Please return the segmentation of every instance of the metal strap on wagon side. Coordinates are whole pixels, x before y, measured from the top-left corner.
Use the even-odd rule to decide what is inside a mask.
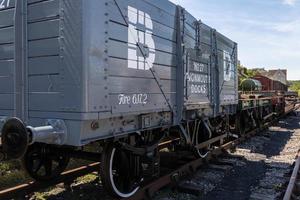
[[[138,47],[142,54],[142,55],[145,59],[147,66],[148,64],[149,69],[153,76],[164,98],[167,103],[170,110],[173,114],[175,116],[176,116],[176,112],[174,112],[174,110],[171,104],[170,105],[170,101],[167,97],[164,91],[163,90],[161,80],[160,78],[154,69],[152,69],[152,68],[146,58],[147,58],[144,51],[140,45],[139,45],[137,40],[133,37]],[[117,1],[118,0],[114,0],[115,5],[117,6],[118,10],[120,13],[123,19],[126,24],[127,27],[129,27],[129,24],[120,7]],[[132,35],[134,35],[133,33]]]
[[[27,52],[27,11],[27,0],[16,0],[15,3],[14,25],[15,39],[14,43],[15,47],[14,60],[15,58],[14,67],[14,85],[15,89],[14,94],[14,107],[15,111],[14,115],[19,118],[26,122],[27,122],[28,118],[28,76],[27,57],[28,59]]]
[[[154,69],[153,70],[146,58],[146,56],[141,46],[137,45],[142,54],[142,55],[145,59],[147,65],[148,65],[149,69],[153,76],[169,108],[173,115],[173,123],[175,124],[179,124],[180,129],[181,129],[184,136],[190,145],[191,141],[190,137],[182,126],[180,122],[182,118],[183,100],[183,95],[185,94],[177,94],[177,98],[176,99],[177,103],[177,107],[175,111],[170,103],[170,99],[168,99],[162,87],[161,79]],[[178,87],[176,88],[181,87],[183,88],[177,89],[177,91],[183,91],[184,87],[184,79],[183,75],[184,69],[184,59],[183,57],[185,49],[183,44],[184,38],[184,30],[181,29],[181,21],[185,21],[184,13],[184,9],[179,6],[177,6],[177,58],[178,56],[177,64],[178,62],[177,69],[177,84],[180,84],[176,86]],[[114,2],[118,9],[123,19],[127,26],[129,26],[129,25],[117,1],[118,0],[114,0]],[[135,38],[135,41],[138,45],[138,43]]]

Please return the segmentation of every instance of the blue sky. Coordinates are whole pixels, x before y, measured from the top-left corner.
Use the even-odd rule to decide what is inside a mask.
[[[205,23],[215,28],[220,32],[231,38],[239,44],[239,58],[242,64],[250,68],[259,67],[263,67],[267,69],[288,69],[288,80],[300,80],[300,0],[171,0],[173,3],[181,5],[197,18],[202,20]]]

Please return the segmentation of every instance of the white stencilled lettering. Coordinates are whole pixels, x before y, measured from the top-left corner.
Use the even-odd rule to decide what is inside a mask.
[[[208,91],[209,75],[208,77],[207,71],[207,67],[205,64],[197,62],[193,62],[191,67],[191,71],[186,74],[186,78],[189,83],[189,90],[191,94],[196,94],[207,95]]]
[[[133,94],[129,95],[121,94],[118,96],[119,104],[120,105],[144,105],[148,103],[148,95],[146,94]]]
[[[154,40],[152,36],[153,30],[153,22],[149,14],[130,6],[128,6],[128,18],[129,22],[128,31],[128,68],[142,70],[148,70],[153,67],[153,63],[155,62],[155,44]]]
[[[224,67],[224,81],[229,81],[233,79],[234,71],[234,64],[232,63],[232,59],[230,53],[226,51],[223,51]]]
[[[10,0],[0,0],[0,9],[4,9],[9,7],[10,5]]]

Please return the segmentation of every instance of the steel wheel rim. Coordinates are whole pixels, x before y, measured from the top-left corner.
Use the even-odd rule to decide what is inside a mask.
[[[65,169],[66,168],[69,161],[69,158],[62,155],[51,154],[51,153],[46,152],[46,148],[45,148],[37,146],[35,147],[31,147],[27,152],[24,158],[24,163],[26,170],[31,177],[38,181],[46,181],[54,179],[58,177]],[[48,153],[49,155],[46,154]]]
[[[206,158],[210,152],[211,145],[208,145],[206,148],[198,149],[196,151],[199,157],[202,158]],[[209,131],[207,126],[205,124],[204,126],[207,133],[208,138],[205,139],[210,139],[212,136],[210,131]],[[199,133],[198,135],[197,133],[196,138],[197,146],[199,143]],[[200,151],[204,151],[204,153],[202,152]]]
[[[126,198],[133,196],[140,188],[139,186],[138,186],[131,191],[132,192],[125,193],[121,191],[117,188],[117,186],[115,182],[113,171],[114,169],[113,170],[114,159],[116,152],[116,148],[113,148],[110,159],[110,163],[109,170],[110,181],[114,191],[119,197]]]

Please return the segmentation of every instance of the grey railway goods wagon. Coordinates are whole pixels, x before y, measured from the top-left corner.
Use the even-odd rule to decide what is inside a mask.
[[[6,120],[12,117],[19,117],[35,134],[35,141],[51,144],[81,146],[93,141],[126,135],[138,131],[160,127],[168,127],[179,124],[194,114],[204,117],[215,117],[225,113],[234,113],[238,102],[237,81],[237,44],[195,18],[182,8],[166,0],[23,0],[0,0],[0,113],[2,126]]]

